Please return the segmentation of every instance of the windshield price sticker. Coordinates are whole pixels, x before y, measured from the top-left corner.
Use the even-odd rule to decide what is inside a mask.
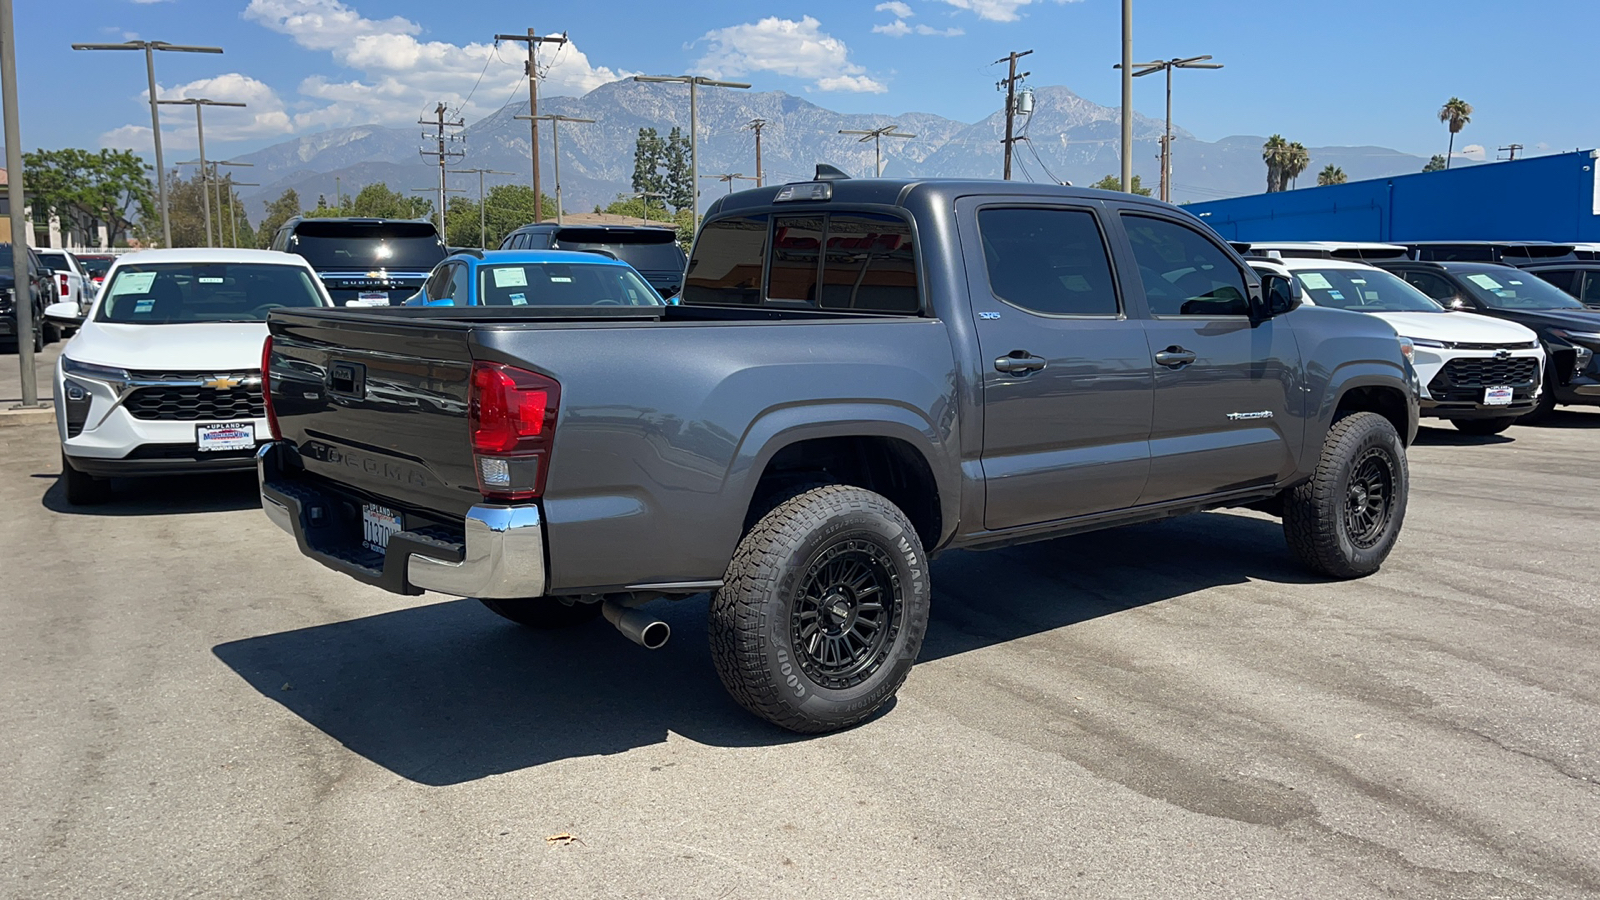
[[[1325,276],[1320,273],[1314,272],[1298,273],[1302,284],[1306,289],[1319,290],[1328,290],[1332,289],[1332,285]]]
[[[1502,285],[1492,277],[1488,275],[1479,273],[1481,274],[1471,274],[1467,276],[1468,280],[1479,286],[1491,290],[1502,289]]]
[[[509,266],[507,267],[496,267],[491,270],[494,282],[496,288],[526,287],[528,283],[524,270],[518,266]]]
[[[148,293],[157,273],[153,272],[126,272],[120,274],[115,281],[115,289],[111,296],[122,294],[141,294]]]

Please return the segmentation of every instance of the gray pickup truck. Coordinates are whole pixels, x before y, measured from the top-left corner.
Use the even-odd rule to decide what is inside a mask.
[[[647,603],[709,592],[712,657],[730,694],[752,713],[797,732],[820,732],[857,724],[885,706],[908,675],[929,623],[929,556],[950,549],[982,549],[1222,507],[1253,507],[1282,515],[1289,550],[1313,571],[1338,579],[1376,572],[1395,542],[1407,507],[1407,449],[1419,414],[1404,342],[1379,318],[1301,305],[1289,280],[1256,274],[1202,222],[1174,207],[1122,194],[1006,182],[851,180],[820,175],[817,181],[733,193],[711,206],[690,257],[681,306],[571,305],[573,281],[561,268],[494,274],[516,251],[485,254],[478,275],[518,283],[518,306],[273,312],[263,362],[274,439],[258,452],[264,510],[318,563],[401,595],[433,591],[476,599],[521,625],[554,628],[604,616],[639,644],[659,647],[669,632]],[[559,282],[561,306],[544,306],[543,281]]]

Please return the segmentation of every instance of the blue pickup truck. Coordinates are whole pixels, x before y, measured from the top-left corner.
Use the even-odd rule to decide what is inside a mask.
[[[317,563],[400,595],[433,591],[479,599],[497,615],[542,629],[604,617],[639,644],[659,647],[670,629],[649,611],[656,601],[709,595],[712,659],[734,699],[754,714],[800,733],[849,727],[883,709],[909,674],[929,622],[931,555],[951,549],[981,549],[1222,507],[1248,506],[1282,515],[1287,551],[1321,577],[1354,578],[1377,571],[1399,536],[1408,500],[1407,446],[1417,430],[1418,402],[1408,343],[1378,317],[1302,304],[1290,278],[1257,274],[1203,222],[1177,208],[1126,194],[1010,182],[840,179],[820,170],[818,180],[738,192],[713,202],[693,247],[680,306],[628,305],[599,288],[548,278],[566,292],[563,306],[534,305],[532,287],[488,281],[504,300],[477,307],[272,312],[263,371],[274,438],[258,455],[264,511]],[[461,277],[495,271],[489,256],[461,263]]]

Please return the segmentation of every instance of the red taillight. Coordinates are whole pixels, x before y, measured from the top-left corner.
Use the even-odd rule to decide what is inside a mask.
[[[486,498],[505,500],[531,499],[542,495],[559,404],[560,384],[547,376],[502,364],[475,362],[471,375],[468,412],[471,441],[480,489]]]
[[[264,342],[261,361],[261,388],[269,435],[272,440],[281,440],[281,434],[272,401],[269,365],[272,349],[272,339],[269,333]]]
[[[62,273],[58,273],[60,294],[64,298],[69,296],[70,292],[69,275]]]

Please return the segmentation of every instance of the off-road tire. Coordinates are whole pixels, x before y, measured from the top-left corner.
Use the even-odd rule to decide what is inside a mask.
[[[1409,480],[1404,444],[1394,426],[1381,415],[1361,411],[1337,420],[1326,435],[1314,476],[1285,494],[1283,526],[1289,547],[1300,562],[1319,574],[1342,579],[1362,577],[1377,572],[1390,552],[1400,532],[1406,509]],[[1382,515],[1365,515],[1370,508],[1368,478],[1375,473],[1388,482]],[[1371,527],[1358,531],[1360,522],[1371,521]],[[1377,467],[1371,472],[1367,468],[1369,461]],[[1361,521],[1353,524],[1352,514]]]
[[[554,629],[570,627],[589,622],[601,616],[601,604],[577,602],[568,604],[555,597],[537,597],[514,599],[479,599],[482,604],[497,615],[521,625],[537,629]]]
[[[786,500],[762,516],[740,541],[721,587],[711,596],[709,634],[714,664],[726,689],[744,709],[780,727],[800,733],[824,733],[860,724],[888,704],[905,680],[919,652],[929,619],[930,589],[927,558],[917,532],[901,510],[881,495],[856,487],[835,485],[811,488]],[[819,645],[844,646],[854,641],[864,645],[854,656],[829,663]],[[842,574],[855,565],[866,574],[865,588],[850,588],[844,575],[829,576],[835,563]],[[865,620],[872,633],[864,638],[857,629]],[[873,595],[882,598],[875,613]],[[801,635],[813,628],[809,641]],[[843,607],[849,615],[834,616]]]
[[[1476,436],[1490,436],[1502,433],[1518,422],[1520,417],[1507,417],[1476,419],[1457,419],[1453,421],[1454,426],[1464,434]]]
[[[87,506],[103,504],[111,498],[111,489],[109,479],[95,477],[79,471],[73,468],[63,452],[62,457],[62,479],[68,503],[75,506]]]
[[[1533,410],[1525,414],[1517,420],[1517,424],[1532,425],[1541,423],[1549,418],[1556,408],[1556,380],[1553,372],[1547,371],[1541,393]],[[1548,357],[1546,364],[1547,369],[1555,364]]]

